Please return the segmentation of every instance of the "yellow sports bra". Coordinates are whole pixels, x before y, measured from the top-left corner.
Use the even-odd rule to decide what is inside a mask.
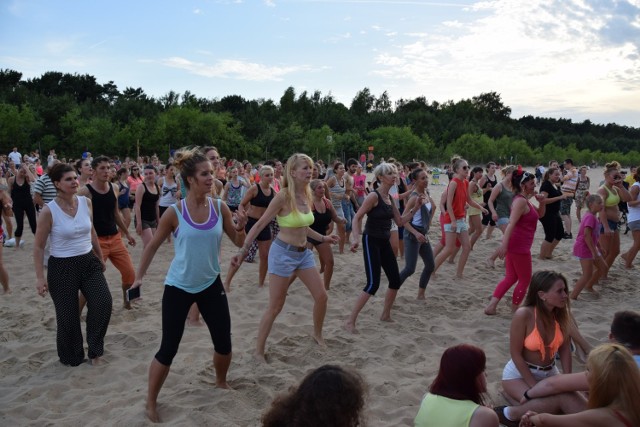
[[[309,226],[314,223],[314,214],[310,211],[306,213],[292,211],[288,214],[284,216],[276,216],[277,223],[281,227],[293,228],[297,228]]]
[[[604,189],[608,192],[607,197],[605,201],[604,202],[606,207],[610,207],[615,206],[619,204],[621,200],[619,195],[616,191],[618,190],[614,191],[609,190],[606,185],[603,185]]]

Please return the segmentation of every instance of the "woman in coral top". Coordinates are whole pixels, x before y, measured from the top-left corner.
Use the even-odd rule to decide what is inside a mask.
[[[435,260],[435,271],[455,250],[456,238],[460,240],[462,251],[458,263],[456,278],[462,278],[464,268],[468,258],[471,248],[470,240],[468,231],[469,227],[466,221],[466,210],[465,208],[467,204],[480,210],[484,213],[488,212],[485,208],[473,200],[470,195],[468,189],[469,181],[467,180],[469,172],[469,166],[467,161],[459,157],[453,157],[451,161],[452,170],[454,171],[454,176],[449,184],[447,188],[447,201],[446,205],[447,209],[444,218],[444,230],[446,234],[444,249],[439,253]]]

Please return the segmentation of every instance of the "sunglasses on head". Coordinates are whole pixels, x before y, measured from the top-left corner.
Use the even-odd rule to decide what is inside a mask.
[[[533,177],[534,176],[530,173],[525,171],[525,173],[524,171],[520,180],[520,185],[522,185],[524,181],[525,181],[531,177]]]

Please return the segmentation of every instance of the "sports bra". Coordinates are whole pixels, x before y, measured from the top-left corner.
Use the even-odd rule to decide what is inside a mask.
[[[250,200],[250,204],[253,206],[267,208],[269,204],[274,197],[274,191],[271,187],[271,194],[268,196],[265,195],[261,188],[259,184],[256,184],[257,189],[258,193],[255,197]]]
[[[528,350],[533,352],[538,351],[540,352],[542,360],[546,360],[546,347],[550,348],[552,356],[556,353],[562,344],[564,339],[560,326],[557,321],[554,321],[555,325],[555,329],[554,338],[548,346],[545,344],[539,332],[537,325],[537,308],[534,308],[534,328],[524,341],[524,347]]]
[[[309,226],[314,223],[314,216],[312,210],[306,213],[300,212],[295,212],[293,211],[288,214],[284,216],[277,215],[276,218],[277,222],[280,227],[299,228]]]
[[[610,207],[618,205],[620,202],[620,197],[618,193],[610,190],[609,189],[606,185],[603,185],[603,187],[608,194],[605,200],[605,205],[606,207]]]

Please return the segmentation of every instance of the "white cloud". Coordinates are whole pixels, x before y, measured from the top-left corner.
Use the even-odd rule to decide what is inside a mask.
[[[590,0],[531,0],[527,2],[516,0],[496,0],[475,3],[468,8],[468,20],[444,21],[440,32],[437,28],[427,34],[410,33],[405,43],[382,48],[376,57],[377,68],[373,73],[388,79],[388,84],[393,84],[399,80],[409,80],[414,83],[413,94],[398,94],[402,96],[416,96],[424,93],[436,99],[455,99],[472,97],[482,92],[494,90],[502,94],[507,104],[524,104],[544,110],[563,109],[580,106],[587,111],[606,110],[620,107],[632,109],[640,94],[640,47],[635,38],[623,43],[615,43],[622,32],[606,33],[613,15],[605,13],[600,2],[597,7],[590,5]],[[616,105],[617,100],[627,105]],[[630,19],[629,28],[634,24]]]
[[[194,14],[198,15],[202,14],[202,10],[198,8],[194,9],[193,12]]]
[[[291,66],[272,66],[244,61],[227,59],[221,60],[212,65],[196,62],[180,57],[170,57],[159,62],[166,66],[185,70],[189,73],[211,78],[227,78],[252,81],[282,81],[284,76],[301,71],[312,71],[310,67],[305,65]]]
[[[263,2],[266,6],[271,7],[275,7],[276,5],[274,0],[263,0]]]

